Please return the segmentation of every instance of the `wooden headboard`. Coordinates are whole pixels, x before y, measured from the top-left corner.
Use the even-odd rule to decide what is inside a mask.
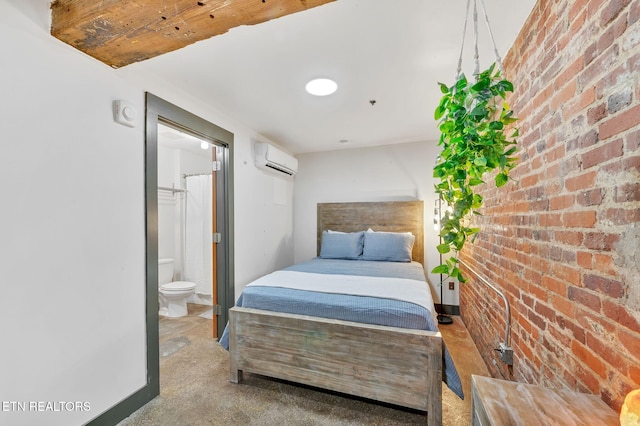
[[[345,232],[351,232],[366,231],[369,227],[375,231],[396,232],[412,232],[416,239],[413,247],[412,260],[424,264],[424,209],[423,200],[415,201],[371,202],[336,203],[317,203],[317,255],[320,251],[322,232],[326,230],[331,230]]]

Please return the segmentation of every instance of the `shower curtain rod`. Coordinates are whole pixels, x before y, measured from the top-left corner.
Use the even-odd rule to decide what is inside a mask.
[[[194,174],[183,174],[182,177],[185,178],[195,176],[209,176],[213,174],[211,173],[198,173]]]
[[[161,188],[159,185],[158,190],[167,191],[169,191],[173,193],[177,193],[187,192],[187,190],[183,189],[176,188],[162,187]]]

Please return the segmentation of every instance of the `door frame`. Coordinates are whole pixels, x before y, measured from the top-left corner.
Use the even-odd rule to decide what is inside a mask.
[[[222,170],[216,172],[216,198],[217,232],[221,232],[221,241],[217,246],[217,257],[218,303],[221,307],[217,323],[219,337],[228,321],[228,310],[234,305],[234,255],[233,158],[233,148],[234,134],[150,93],[146,92],[145,153],[146,267],[146,318],[147,382],[144,387],[92,420],[88,425],[104,425],[117,424],[160,394],[159,346],[158,261],[158,211],[157,182],[158,159],[157,155],[158,133],[158,123],[168,124],[225,148],[217,159],[222,165]]]

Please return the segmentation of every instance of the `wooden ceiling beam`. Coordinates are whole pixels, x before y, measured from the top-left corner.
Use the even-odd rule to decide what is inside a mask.
[[[336,0],[126,0],[56,0],[51,4],[52,16],[51,35],[110,66],[117,68],[167,53],[201,40],[225,33],[232,28],[244,25],[254,25],[290,14],[299,12],[331,2]]]

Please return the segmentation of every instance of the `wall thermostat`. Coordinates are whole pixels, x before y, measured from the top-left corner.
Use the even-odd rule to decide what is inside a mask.
[[[137,109],[130,103],[126,101],[122,100],[115,100],[114,103],[114,119],[116,122],[129,127],[136,127]]]

